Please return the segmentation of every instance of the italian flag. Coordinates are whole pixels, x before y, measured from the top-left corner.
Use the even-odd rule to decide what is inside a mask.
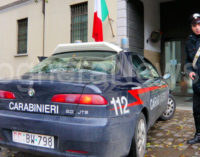
[[[105,0],[93,0],[95,1],[94,12],[93,30],[93,32],[92,36],[95,40],[96,41],[98,42],[103,41],[103,29],[102,22],[104,22],[108,15],[108,11],[107,6]]]

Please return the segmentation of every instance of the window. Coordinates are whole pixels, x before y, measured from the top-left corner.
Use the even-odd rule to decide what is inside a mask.
[[[132,55],[132,61],[134,70],[135,69],[137,76],[141,78],[142,79],[152,79],[153,77],[150,70],[146,67],[143,61],[136,55]]]
[[[159,78],[160,77],[157,71],[154,66],[150,63],[149,62],[145,62],[146,67],[150,70],[151,73],[154,78]]]
[[[26,18],[27,19],[18,20],[18,48],[17,52],[18,54],[22,54],[27,53],[27,33],[28,23],[28,19]]]
[[[81,40],[83,42],[87,42],[88,34],[88,3],[86,2],[87,3],[83,3],[71,6],[71,42],[75,42],[77,40]]]
[[[69,52],[55,55],[48,58],[41,62],[32,69],[29,73],[66,73],[79,72],[83,72],[99,74],[115,74],[117,55],[116,53],[115,53],[103,51],[94,51],[90,52]]]
[[[136,69],[137,68],[139,68],[142,64],[143,66],[143,61],[136,55],[132,55],[132,62]]]

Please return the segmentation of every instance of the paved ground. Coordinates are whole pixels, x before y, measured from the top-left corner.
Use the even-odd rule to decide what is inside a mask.
[[[193,103],[192,100],[193,100],[191,96],[186,96],[188,97],[184,96],[174,96],[174,97],[176,101],[177,107],[182,109],[191,110],[192,110]]]
[[[200,155],[200,144],[193,145],[189,145],[185,142],[192,137],[193,137],[195,129],[194,128],[194,122],[192,116],[192,111],[178,110],[177,111],[173,119],[169,121],[160,121],[155,124],[151,129],[148,134],[147,153],[145,157],[199,157]]]
[[[187,146],[186,141],[192,137],[193,137],[194,131],[194,124],[191,111],[181,110],[177,110],[177,111],[173,119],[169,121],[158,121],[151,129],[148,133],[147,153],[144,157],[199,157],[200,155],[200,144],[192,145],[188,145]],[[0,157],[37,157],[35,156],[30,154],[18,153],[13,153],[3,148],[1,152],[0,150]]]

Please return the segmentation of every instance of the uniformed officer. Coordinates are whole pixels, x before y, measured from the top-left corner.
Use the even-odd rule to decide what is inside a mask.
[[[199,59],[196,55],[199,48],[200,48],[200,14],[198,13],[196,13],[192,15],[190,19],[190,22],[192,33],[189,37],[186,43],[186,49],[185,47],[186,55],[186,66],[187,72],[189,76],[193,81],[193,114],[196,130],[195,137],[187,141],[188,144],[191,144],[200,143],[200,76],[200,56]],[[197,59],[197,60],[195,63],[195,67],[194,65],[194,61],[195,55]]]

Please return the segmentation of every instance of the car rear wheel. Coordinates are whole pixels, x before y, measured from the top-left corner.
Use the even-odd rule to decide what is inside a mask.
[[[139,116],[135,129],[135,133],[134,138],[133,138],[131,147],[130,152],[128,157],[144,157],[146,150],[147,133],[146,121],[145,117],[143,113],[142,112]]]
[[[160,118],[162,119],[160,120],[168,120],[172,118],[175,112],[176,108],[176,103],[174,98],[170,93],[168,100],[167,109],[165,110]]]

